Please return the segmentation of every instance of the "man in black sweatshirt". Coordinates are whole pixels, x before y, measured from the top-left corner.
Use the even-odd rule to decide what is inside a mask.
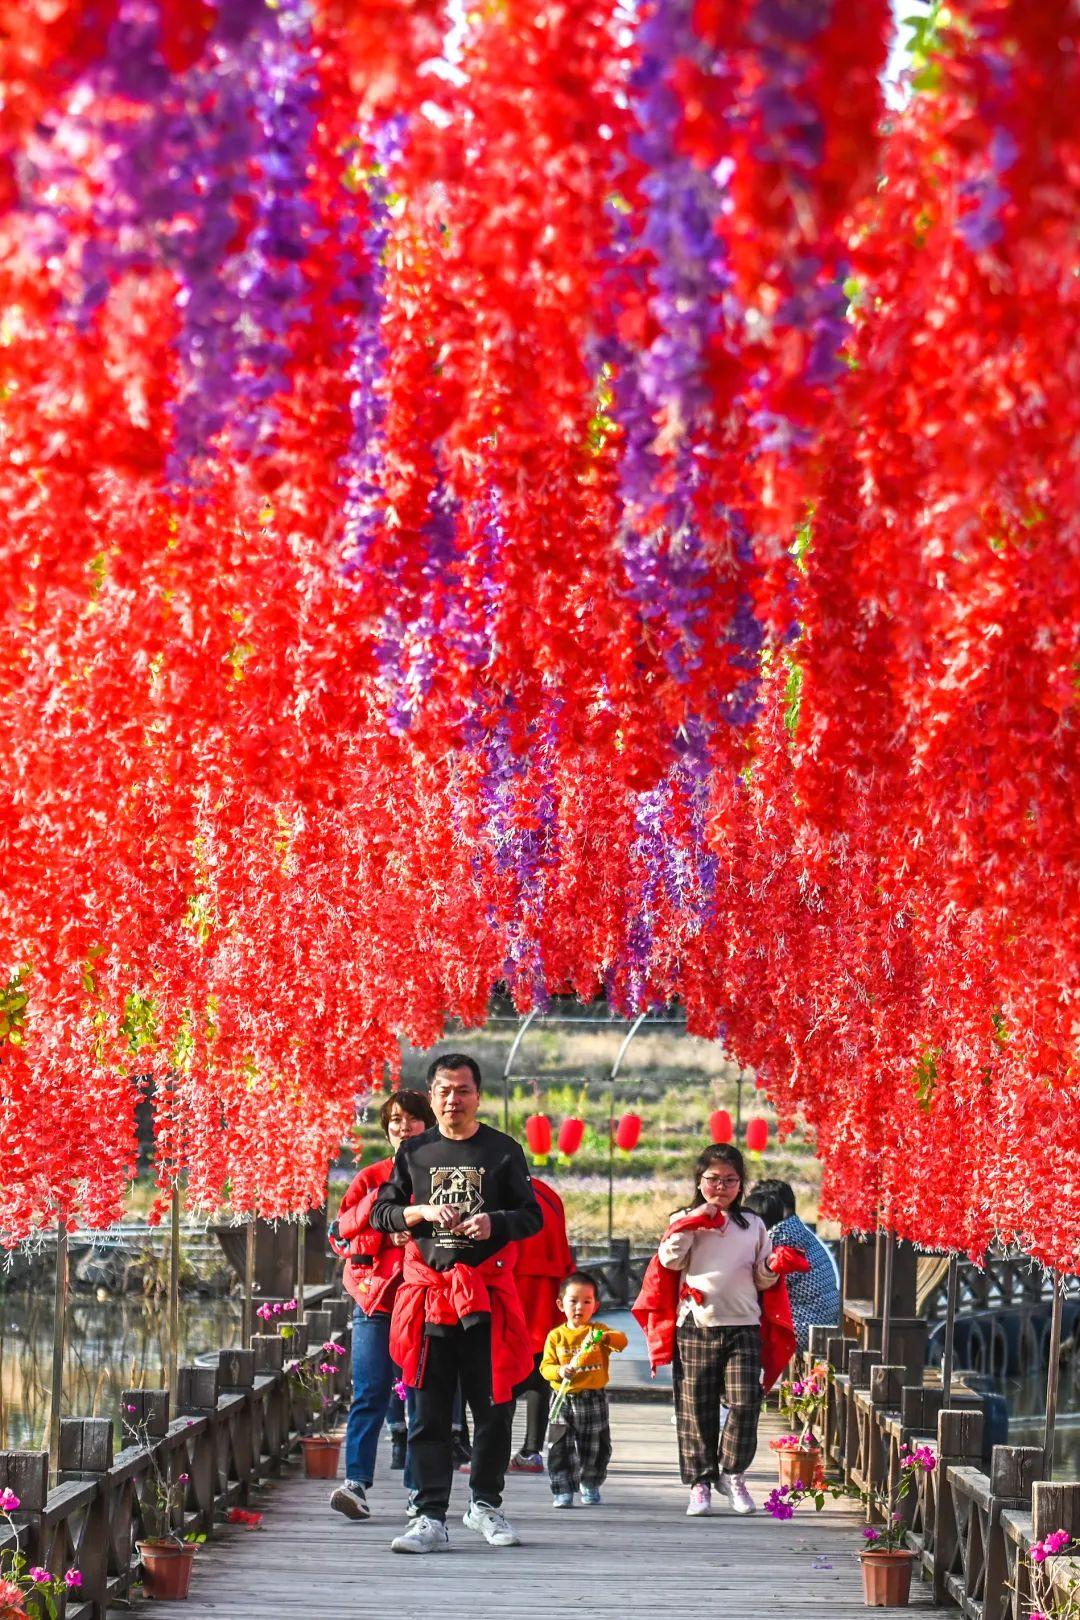
[[[474,1418],[470,1505],[463,1523],[495,1546],[516,1546],[518,1538],[500,1511],[504,1479],[511,1451],[512,1389],[532,1369],[531,1349],[508,1258],[499,1256],[507,1245],[535,1234],[543,1224],[523,1153],[515,1140],[477,1120],[482,1078],[474,1058],[452,1052],[433,1061],[427,1072],[437,1127],[403,1142],[371,1213],[371,1227],[387,1233],[408,1232],[414,1241],[406,1251],[404,1277],[395,1302],[390,1349],[416,1393],[409,1443],[417,1516],[410,1528],[391,1543],[395,1552],[422,1553],[445,1550],[449,1544],[445,1523],[453,1475],[452,1408],[459,1377]]]

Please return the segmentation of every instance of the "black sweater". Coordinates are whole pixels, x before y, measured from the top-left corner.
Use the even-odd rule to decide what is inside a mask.
[[[374,1230],[391,1233],[409,1230],[426,1264],[441,1272],[460,1262],[478,1266],[509,1243],[530,1237],[542,1228],[542,1214],[533,1191],[523,1151],[513,1138],[482,1123],[472,1137],[462,1141],[445,1138],[436,1127],[406,1140],[398,1150],[391,1175],[380,1190],[370,1218]],[[414,1204],[451,1204],[462,1210],[462,1219],[482,1212],[491,1218],[491,1238],[482,1242],[423,1222],[408,1229],[405,1219],[405,1207]]]

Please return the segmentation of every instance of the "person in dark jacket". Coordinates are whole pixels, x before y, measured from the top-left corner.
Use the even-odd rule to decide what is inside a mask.
[[[451,1052],[434,1060],[427,1071],[437,1127],[403,1143],[373,1207],[370,1222],[377,1232],[410,1234],[403,1277],[394,1305],[390,1350],[415,1394],[415,1417],[408,1436],[417,1518],[391,1545],[394,1552],[423,1554],[447,1549],[446,1520],[453,1474],[452,1429],[453,1401],[459,1378],[474,1420],[469,1507],[462,1522],[496,1547],[515,1546],[519,1539],[501,1512],[502,1492],[511,1449],[512,1389],[531,1373],[533,1356],[513,1276],[515,1245],[541,1230],[542,1218],[521,1147],[511,1137],[478,1121],[482,1077],[474,1058]]]

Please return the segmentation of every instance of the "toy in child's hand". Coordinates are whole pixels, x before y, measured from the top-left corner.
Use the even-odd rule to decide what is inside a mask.
[[[605,1334],[602,1328],[597,1327],[587,1334],[579,1349],[564,1371],[564,1375],[552,1402],[549,1414],[549,1424],[553,1425],[557,1420],[570,1389],[574,1377],[584,1364],[589,1352],[604,1340]]]

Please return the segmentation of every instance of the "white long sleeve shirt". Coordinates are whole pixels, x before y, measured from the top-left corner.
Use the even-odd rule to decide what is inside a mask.
[[[702,1294],[701,1304],[691,1298],[683,1301],[678,1314],[681,1322],[689,1313],[698,1326],[709,1327],[754,1325],[760,1322],[759,1289],[771,1286],[778,1279],[764,1267],[773,1247],[762,1220],[750,1211],[741,1211],[748,1225],[742,1229],[729,1214],[722,1230],[702,1229],[666,1234],[658,1246],[659,1261],[670,1269],[681,1271],[688,1287]]]

